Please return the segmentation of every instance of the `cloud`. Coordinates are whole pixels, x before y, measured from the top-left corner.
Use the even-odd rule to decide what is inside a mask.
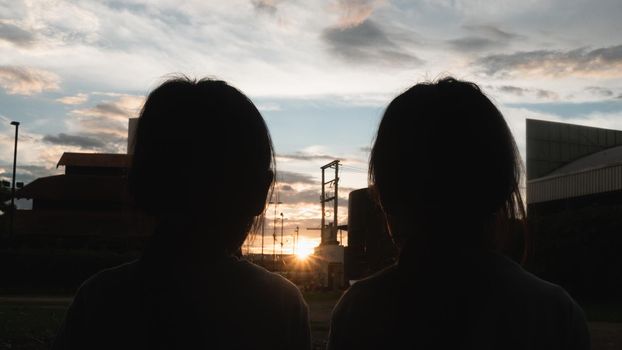
[[[464,25],[463,28],[471,32],[473,32],[491,39],[498,40],[508,40],[515,39],[520,37],[519,35],[502,30],[495,26],[491,25]]]
[[[584,118],[591,115],[602,114],[619,114],[622,109],[622,102],[614,99],[606,99],[606,100],[579,102],[568,102],[564,101],[560,102],[532,103],[507,103],[506,106],[513,108],[521,108],[540,113],[555,115],[566,118]]]
[[[309,190],[295,191],[296,192],[288,191],[284,191],[279,193],[279,200],[285,203],[289,204],[312,203],[319,203],[320,199],[320,191],[308,189]]]
[[[317,184],[317,181],[314,180],[313,177],[307,174],[300,173],[288,171],[281,171],[277,170],[277,179],[279,183],[290,184]]]
[[[19,47],[29,47],[33,45],[35,41],[35,36],[31,32],[27,31],[16,25],[6,22],[0,21],[0,39],[11,43]]]
[[[501,86],[497,88],[497,89],[502,92],[523,96],[527,90],[527,89],[514,86]]]
[[[377,7],[386,2],[381,0],[337,0],[336,9],[340,14],[338,25],[339,28],[346,28],[355,27],[366,21],[372,14]]]
[[[76,105],[81,104],[87,101],[88,99],[88,94],[82,93],[78,93],[78,94],[71,96],[66,96],[55,100],[58,102],[68,105]]]
[[[362,152],[367,153],[371,152],[371,147],[369,146],[363,146],[365,147],[361,147],[358,149]]]
[[[262,103],[257,105],[257,109],[262,112],[271,111],[281,111],[282,109],[280,105],[276,103],[269,102],[267,103]]]
[[[43,141],[60,145],[73,146],[105,152],[116,153],[122,153],[126,152],[128,123],[129,118],[138,116],[139,111],[144,101],[144,97],[132,95],[98,93],[94,95],[111,97],[91,106],[72,110],[70,114],[71,118],[67,122],[69,133],[54,135],[46,135]]]
[[[498,91],[509,94],[519,96],[527,96],[531,95],[541,99],[558,99],[559,95],[553,91],[541,89],[533,88],[526,88],[508,85],[505,85],[494,88]]]
[[[356,25],[346,27],[338,26],[326,28],[322,33],[322,38],[329,46],[330,51],[341,58],[353,63],[367,63],[393,65],[421,65],[424,61],[409,53],[392,41],[380,27],[376,23],[368,19]]]
[[[511,41],[520,37],[519,35],[502,30],[495,26],[491,25],[464,25],[463,27],[468,33],[473,33],[460,38],[449,40],[446,42],[454,49],[460,51],[479,51],[504,47],[508,45]]]
[[[284,184],[285,185],[280,185],[279,188],[280,191],[288,192],[292,192],[296,190],[290,185]]]
[[[343,158],[337,157],[331,155],[323,154],[312,154],[300,152],[296,152],[289,154],[277,154],[277,158],[293,160],[299,160],[306,161],[319,160],[330,161],[334,160],[339,159],[343,161]]]
[[[279,191],[279,200],[285,204],[291,205],[298,204],[318,204],[319,206],[320,201],[321,193],[320,189],[306,189],[298,191]],[[339,202],[340,206],[347,205],[348,199],[347,195],[345,191],[340,190]]]
[[[138,116],[138,113],[144,101],[144,97],[132,95],[118,95],[115,99],[103,101],[92,107],[82,108],[73,110],[71,114],[76,117],[74,123],[77,130],[83,133],[92,133],[99,134],[103,133],[116,135],[126,137],[128,121],[129,118]]]
[[[614,92],[609,89],[601,87],[595,86],[590,86],[585,88],[585,90],[595,95],[601,96],[604,97],[609,97],[613,96]]]
[[[266,13],[272,15],[276,14],[277,10],[277,5],[276,7],[277,1],[275,0],[250,0],[253,5],[256,11],[259,12]]]
[[[1,65],[0,68],[0,86],[5,89],[8,94],[30,95],[47,91],[57,90],[59,87],[60,78],[54,73],[47,71],[30,67]]]
[[[491,48],[501,46],[499,42],[494,41],[490,39],[479,37],[469,36],[451,40],[448,40],[448,43],[455,49],[461,51],[477,51]]]
[[[537,97],[545,99],[558,99],[559,97],[560,96],[556,93],[552,91],[540,89],[534,89],[531,91],[535,91]]]
[[[82,148],[89,149],[103,148],[105,145],[105,143],[98,139],[93,137],[76,135],[72,135],[61,133],[57,135],[45,135],[42,140],[46,142],[54,144],[63,145],[77,146]]]
[[[20,165],[18,164],[16,168],[16,182],[23,182],[26,184],[36,179],[41,177],[48,176],[58,173],[56,169],[43,166],[35,165]],[[5,178],[10,179],[12,176],[12,164],[0,164],[0,178]]]
[[[519,52],[508,54],[501,54],[485,56],[476,62],[482,69],[483,73],[490,75],[510,76],[522,74],[553,76],[600,76],[610,78],[622,76],[622,45],[595,49],[580,48],[568,51],[543,50]]]
[[[120,116],[123,117],[127,116],[125,110],[116,102],[112,103],[101,103],[92,108],[86,111],[91,114],[109,117],[116,117]]]

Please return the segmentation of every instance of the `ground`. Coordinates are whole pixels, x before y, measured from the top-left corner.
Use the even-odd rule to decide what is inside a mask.
[[[23,350],[48,349],[58,326],[71,299],[70,297],[22,296],[0,296],[0,349]],[[586,312],[591,320],[592,350],[607,350],[622,349],[622,319],[619,312],[619,305],[609,306],[603,305],[585,307]],[[306,293],[305,297],[310,308],[310,317],[314,349],[324,349],[327,338],[331,311],[340,294],[334,293]],[[610,322],[601,321],[596,319],[606,320]]]

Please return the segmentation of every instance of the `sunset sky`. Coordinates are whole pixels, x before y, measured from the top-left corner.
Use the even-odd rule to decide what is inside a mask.
[[[146,94],[172,72],[196,77],[213,76],[227,81],[252,97],[266,119],[275,144],[283,205],[277,210],[284,213],[286,236],[298,225],[304,240],[319,240],[319,232],[305,229],[319,226],[319,166],[339,158],[349,169],[343,172],[340,196],[346,199],[349,191],[367,185],[364,171],[373,137],[384,107],[396,95],[414,83],[449,75],[479,83],[506,116],[524,156],[525,117],[622,130],[622,2],[618,0],[486,0],[470,1],[436,0],[403,1],[343,0],[105,1],[36,1],[0,0],[0,172],[5,179],[11,176],[14,128],[9,124],[11,120],[21,121],[17,181],[27,181],[64,171],[54,167],[63,151],[98,152],[126,152],[127,118],[136,116]],[[345,199],[339,218],[344,224],[347,216]],[[173,170],[163,168],[163,177],[174,176]],[[267,218],[271,220],[275,211],[269,208]]]

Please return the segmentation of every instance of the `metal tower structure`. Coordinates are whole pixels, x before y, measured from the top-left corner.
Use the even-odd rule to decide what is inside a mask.
[[[322,175],[321,206],[321,241],[320,245],[336,245],[340,243],[337,241],[338,219],[338,196],[339,172],[340,160],[335,160],[321,167]],[[333,205],[333,221],[327,224],[326,221],[326,207],[331,201]],[[332,170],[334,168],[334,177],[327,179],[327,172]]]

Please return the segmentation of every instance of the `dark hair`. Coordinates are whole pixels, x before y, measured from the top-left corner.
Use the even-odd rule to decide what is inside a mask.
[[[265,208],[266,195],[265,188],[273,185],[274,163],[274,152],[268,129],[260,113],[254,105],[242,92],[222,81],[208,79],[194,80],[184,77],[176,77],[166,81],[150,93],[140,113],[134,141],[134,148],[129,178],[129,190],[137,207],[159,220],[171,216],[186,218],[192,217],[201,219],[218,230],[229,227],[228,237],[209,237],[214,245],[220,245],[228,251],[234,251],[240,247],[252,226],[254,220]]]
[[[519,186],[523,169],[514,139],[508,126],[501,113],[474,83],[460,81],[449,77],[433,83],[417,84],[395,98],[388,106],[381,121],[371,153],[369,172],[369,180],[385,213],[399,217],[407,217],[414,221],[425,221],[438,223],[459,222],[466,229],[476,228],[481,237],[460,237],[459,241],[469,240],[478,241],[488,247],[502,249],[512,239],[511,234],[517,227],[524,232],[525,212]]]

